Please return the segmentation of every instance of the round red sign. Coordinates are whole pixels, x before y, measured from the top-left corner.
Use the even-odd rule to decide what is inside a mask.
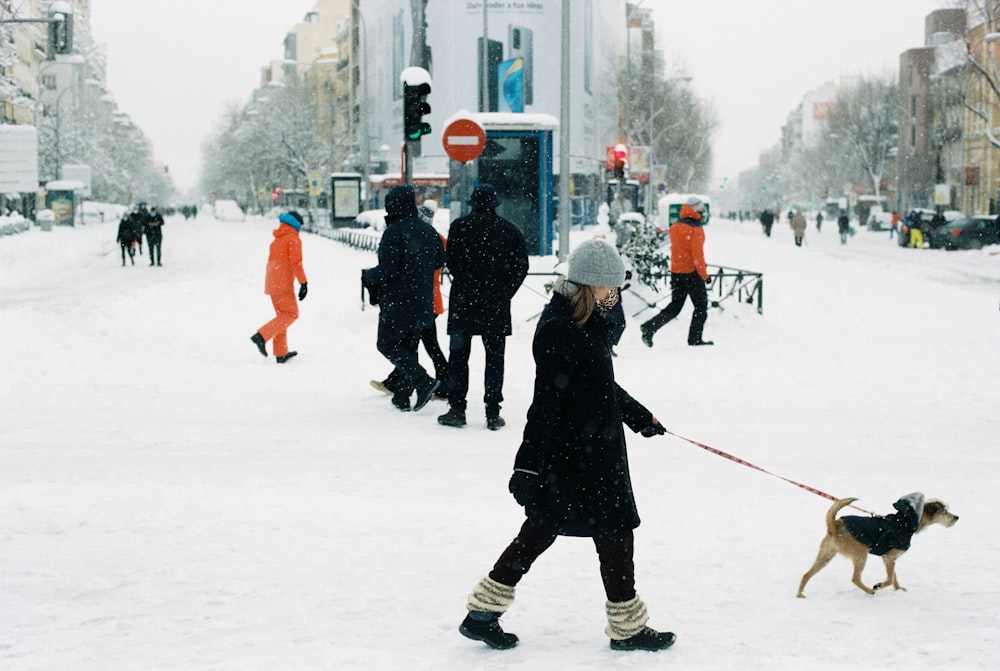
[[[453,160],[465,163],[476,159],[482,151],[485,145],[485,131],[479,123],[467,118],[459,118],[450,123],[442,135],[442,141],[445,152]]]

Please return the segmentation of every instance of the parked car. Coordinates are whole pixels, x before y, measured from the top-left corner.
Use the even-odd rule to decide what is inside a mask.
[[[942,248],[947,250],[968,249],[981,249],[984,245],[1000,244],[1000,224],[997,223],[998,217],[993,215],[976,215],[955,220],[939,228],[932,233],[930,239],[930,247],[935,248]]]
[[[382,232],[385,228],[385,222],[386,210],[382,209],[376,210],[366,210],[359,213],[355,218],[352,227],[370,229],[376,232]]]
[[[221,221],[244,222],[246,217],[245,213],[235,200],[217,200],[214,205],[214,215],[217,220]]]
[[[871,231],[878,231],[887,230],[891,225],[892,216],[891,212],[884,211],[881,206],[876,205],[872,207],[869,213],[867,221],[867,228]]]

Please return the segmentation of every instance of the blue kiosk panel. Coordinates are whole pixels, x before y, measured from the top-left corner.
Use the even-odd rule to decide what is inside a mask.
[[[489,183],[496,188],[501,204],[496,212],[517,225],[524,235],[530,255],[546,256],[553,254],[555,231],[554,213],[553,130],[559,126],[554,116],[540,114],[480,113],[468,115],[484,128],[486,137],[485,146],[478,159],[467,165],[471,170],[464,175],[476,184]],[[453,184],[457,184],[455,177],[461,174],[462,164],[452,163]],[[454,194],[460,198],[467,197],[468,190],[462,189]]]

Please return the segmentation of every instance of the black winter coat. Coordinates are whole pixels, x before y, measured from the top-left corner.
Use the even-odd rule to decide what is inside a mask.
[[[610,322],[595,312],[581,329],[571,323],[572,306],[568,298],[556,292],[542,314],[534,336],[533,349],[536,371],[533,400],[528,412],[522,442],[515,459],[515,468],[539,473],[536,497],[526,508],[527,517],[561,535],[592,537],[636,528],[640,522],[633,494],[627,457],[623,422],[636,432],[652,424],[651,412],[625,392],[615,381],[609,344]]]
[[[512,335],[510,302],[528,273],[528,258],[525,237],[514,224],[489,210],[474,210],[470,215],[456,219],[449,228],[447,251],[447,266],[453,282],[449,298],[448,333],[466,333],[472,335]]]
[[[378,250],[378,266],[363,271],[365,282],[380,287],[380,321],[394,328],[412,331],[422,331],[434,324],[433,300],[434,272],[445,264],[445,251],[437,231],[418,218],[414,205],[413,215],[394,220],[388,224],[382,236]]]
[[[141,243],[142,238],[145,232],[145,223],[146,217],[140,212],[133,212],[128,215],[128,219],[133,231],[134,238]]]
[[[130,220],[128,216],[125,216],[120,222],[117,235],[117,240],[120,244],[130,246],[136,241],[136,236]]]
[[[164,224],[164,220],[162,216],[158,211],[149,215],[145,223],[146,239],[153,242],[162,240],[162,228]]]

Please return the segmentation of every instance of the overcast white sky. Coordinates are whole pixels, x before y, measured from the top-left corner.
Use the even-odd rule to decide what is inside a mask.
[[[642,6],[654,8],[658,45],[669,62],[685,64],[678,71],[693,77],[690,85],[700,97],[713,101],[720,123],[714,142],[716,189],[723,178],[735,181],[739,172],[757,164],[760,151],[774,146],[780,140],[780,130],[805,93],[845,74],[877,75],[898,73],[899,55],[908,49],[923,46],[925,18],[933,10],[954,6],[954,0],[698,0],[645,0]]]
[[[833,2],[786,0],[645,0],[644,6],[654,7],[659,46],[670,60],[681,60],[697,94],[713,101],[721,123],[715,143],[715,176],[735,180],[740,171],[755,165],[760,151],[777,143],[781,127],[804,93],[844,74],[896,73],[900,52],[923,44],[924,18],[932,10],[951,5],[953,0],[837,0]],[[96,40],[106,43],[108,54],[108,85],[119,104],[153,141],[156,158],[168,165],[176,183],[182,190],[195,185],[200,165],[201,142],[212,131],[228,103],[245,101],[259,81],[260,66],[281,57],[284,34],[315,5],[311,0],[92,0],[92,24]],[[429,0],[433,3],[462,0]]]

